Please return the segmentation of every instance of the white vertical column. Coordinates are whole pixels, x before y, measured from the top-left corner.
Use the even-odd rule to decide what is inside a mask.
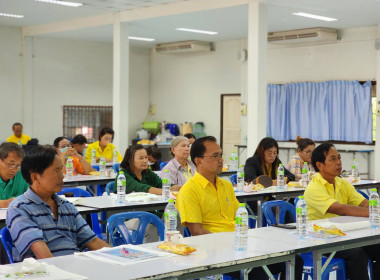
[[[255,150],[257,145],[262,138],[266,136],[266,126],[267,122],[266,117],[267,108],[266,104],[267,70],[266,63],[267,65],[267,8],[264,4],[260,4],[258,0],[249,0],[248,5],[248,59],[247,108],[247,157],[252,156]]]
[[[380,180],[380,172],[378,172],[376,168],[380,166],[380,114],[378,113],[376,117],[376,140],[373,164],[370,171],[372,179]],[[380,26],[379,24],[378,29],[378,37],[376,40],[375,49],[376,47],[376,78],[377,84],[376,88],[377,106],[377,112],[379,112],[380,106],[380,82],[379,84],[380,78]]]
[[[23,84],[22,114],[20,122],[21,121],[23,125],[23,133],[30,135],[33,139],[33,137],[37,137],[33,134],[33,37],[22,37],[22,48],[23,62],[22,66]]]
[[[115,13],[114,17],[113,32],[113,128],[115,132],[114,143],[123,156],[125,151],[130,144],[128,132],[129,122],[129,41],[128,37],[129,37],[128,23],[121,23],[119,13]]]

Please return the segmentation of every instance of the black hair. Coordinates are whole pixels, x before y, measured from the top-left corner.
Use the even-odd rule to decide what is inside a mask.
[[[322,144],[321,144],[313,150],[312,154],[311,159],[312,164],[316,172],[319,172],[319,170],[316,163],[318,162],[325,163],[326,157],[326,156],[331,148],[335,148],[335,146],[333,144],[329,143],[324,143]]]
[[[9,142],[5,142],[0,145],[0,159],[3,160],[7,158],[10,152],[14,152],[21,158],[25,157],[24,156],[24,153],[20,146],[15,143]]]
[[[193,138],[196,139],[196,137],[191,133],[187,133],[183,135],[185,136],[184,137],[188,138],[189,139]]]
[[[277,151],[277,155],[273,163],[272,164],[272,170],[274,170],[274,174],[277,174],[277,170],[279,163],[279,147],[277,141],[273,138],[269,137],[265,137],[260,141],[254,154],[254,156],[257,156],[264,175],[267,175],[272,176],[269,173],[265,163],[265,150],[275,147]]]
[[[81,144],[79,145],[85,144],[87,143],[87,139],[84,135],[80,134],[76,135],[75,135],[71,141],[71,144]]]
[[[111,134],[113,139],[114,137],[114,131],[113,129],[108,127],[104,127],[104,129],[103,127],[99,133],[99,135],[98,140],[100,141],[102,137],[106,134]]]
[[[54,140],[53,145],[55,148],[58,148],[59,144],[59,142],[65,139],[67,139],[67,140],[69,139],[63,136],[59,136],[61,137],[58,137]]]
[[[21,126],[21,129],[23,127],[21,123],[17,122],[12,125],[12,130],[13,130],[15,126]]]
[[[21,173],[24,179],[27,183],[31,185],[32,183],[31,177],[31,173],[35,173],[42,174],[46,169],[52,165],[56,155],[56,151],[50,146],[38,146],[28,152],[22,161],[21,166]]]
[[[217,142],[215,137],[211,136],[208,136],[197,139],[193,144],[192,144],[190,152],[191,159],[194,164],[196,164],[195,162],[195,158],[202,157],[203,157],[204,154],[206,150],[206,148],[204,144],[206,142]]]
[[[298,145],[298,149],[301,151],[303,151],[306,147],[310,145],[314,145],[315,147],[315,142],[312,140],[308,138],[302,138],[299,136],[297,136],[296,143]]]
[[[152,156],[154,159],[159,160],[160,160],[162,156],[161,151],[160,152],[155,144],[154,146],[150,146],[146,148],[145,148],[147,152],[147,154]]]
[[[134,144],[136,145],[130,145],[132,146],[128,147],[126,151],[123,159],[121,163],[120,164],[120,168],[122,168],[126,170],[130,173],[134,173],[132,171],[133,161],[134,163],[134,158],[136,151],[144,149],[144,147],[143,146],[139,144]]]

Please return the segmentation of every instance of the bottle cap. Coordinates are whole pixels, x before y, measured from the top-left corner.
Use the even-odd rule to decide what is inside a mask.
[[[245,207],[246,206],[245,203],[239,203],[239,207]]]
[[[165,173],[169,173],[169,169],[165,169],[164,171]]]
[[[120,170],[122,171],[119,171],[119,174],[124,174],[124,171]]]
[[[371,191],[376,192],[378,191],[376,190],[378,189],[374,188],[372,189],[371,190]]]
[[[239,165],[239,167],[243,167],[243,165]]]
[[[282,166],[284,164],[280,163],[279,166]]]
[[[300,196],[297,198],[301,199],[304,199],[304,196]]]
[[[168,202],[173,202],[174,204],[174,199],[168,199]]]
[[[307,162],[304,162],[304,164],[307,164]]]

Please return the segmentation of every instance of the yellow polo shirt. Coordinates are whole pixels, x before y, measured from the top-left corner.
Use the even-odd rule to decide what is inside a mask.
[[[14,135],[11,136],[7,138],[7,142],[12,142],[18,144],[19,142],[20,139],[22,141],[20,142],[24,145],[26,145],[29,140],[31,140],[31,137],[27,135],[23,134],[22,134],[20,138],[19,138]]]
[[[231,182],[221,179],[217,177],[216,182],[216,187],[198,172],[195,172],[193,177],[183,185],[178,194],[176,201],[176,207],[180,214],[182,224],[186,227],[186,223],[201,223],[204,228],[211,232],[219,232],[234,231],[235,227],[235,215],[240,203],[236,198]]]
[[[95,149],[96,153],[96,156],[97,160],[102,156],[104,156],[105,159],[112,160],[113,158],[113,151],[116,147],[111,143],[110,143],[105,147],[104,151],[102,151],[99,145],[99,140],[88,145],[86,152],[85,158],[91,165],[91,157],[92,149]],[[118,160],[120,163],[123,159],[118,150]]]
[[[328,183],[318,172],[312,180],[308,185],[305,191],[304,196],[306,202],[308,206],[308,212],[309,220],[321,219],[335,217],[339,215],[327,213],[327,211],[331,205],[335,202],[339,202],[341,204],[345,204],[349,205],[358,206],[365,198],[355,190],[356,189],[345,180],[339,177],[335,177],[335,189],[333,184]]]

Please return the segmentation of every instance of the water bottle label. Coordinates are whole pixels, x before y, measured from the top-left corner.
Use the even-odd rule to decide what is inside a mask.
[[[163,184],[168,184],[169,182],[170,181],[166,178],[163,178],[162,181]]]
[[[244,172],[240,172],[240,177],[242,177],[243,178],[245,173]]]
[[[164,218],[167,220],[169,217],[169,213],[167,212],[164,213]]]
[[[300,214],[301,216],[302,212],[302,208],[298,207],[297,209],[296,207],[296,214]]]
[[[72,164],[71,163],[67,163],[66,166],[66,168],[71,168],[72,166]]]
[[[302,173],[308,173],[308,171],[305,167],[305,169],[302,169]]]
[[[369,200],[369,206],[373,207],[377,207],[378,205],[378,201],[376,200]]]
[[[235,217],[235,225],[242,225],[242,217]]]

